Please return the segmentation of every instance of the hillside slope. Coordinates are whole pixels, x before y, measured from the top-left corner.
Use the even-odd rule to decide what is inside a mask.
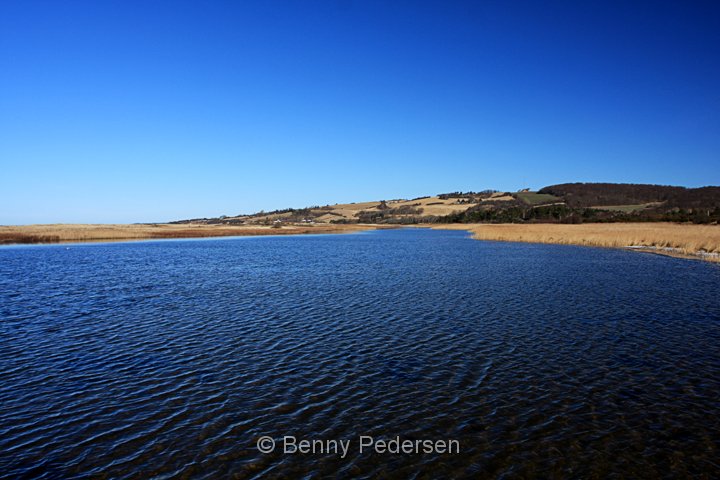
[[[667,221],[709,224],[720,222],[720,187],[712,186],[697,188],[640,184],[570,183],[547,186],[535,192],[525,189],[514,193],[489,190],[478,192],[455,192],[410,199],[381,200],[355,203],[327,205],[235,216],[186,220],[173,223],[228,224],[321,223],[410,224],[427,223],[561,223]]]

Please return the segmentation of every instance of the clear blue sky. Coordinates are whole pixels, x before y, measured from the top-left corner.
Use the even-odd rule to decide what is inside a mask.
[[[206,1],[53,1],[7,0],[0,2],[0,224],[64,222],[128,222],[159,221],[331,203],[424,195],[459,190],[536,188],[573,180],[697,185],[720,184],[720,2],[582,2]]]

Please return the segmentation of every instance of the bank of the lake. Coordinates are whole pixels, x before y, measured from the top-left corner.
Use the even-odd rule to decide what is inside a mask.
[[[597,223],[575,224],[452,224],[432,225],[436,229],[464,230],[471,232],[474,239],[536,243],[593,246],[619,248],[625,248],[677,257],[701,259],[714,262],[720,262],[720,225],[700,225],[657,222],[655,223]]]
[[[356,224],[325,224],[317,223],[270,225],[245,224],[237,225],[215,224],[191,224],[52,224],[13,226],[0,226],[0,244],[21,244],[79,242],[116,241],[150,239],[195,238],[237,236],[249,236],[346,233],[389,227],[385,226]]]
[[[676,257],[700,259],[720,263],[720,226],[665,223],[650,223],[531,224],[434,224],[431,228],[451,230],[464,230],[470,232],[476,240],[486,240],[624,248]],[[377,229],[398,228],[394,225],[309,223],[303,224],[284,223],[280,225],[243,224],[239,225],[189,223],[185,224],[62,224],[11,226],[0,226],[0,244],[17,244],[114,241],[242,236],[324,234],[347,233]]]

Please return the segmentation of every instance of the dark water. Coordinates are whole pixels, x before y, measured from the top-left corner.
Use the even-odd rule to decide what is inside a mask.
[[[439,478],[455,477],[596,478],[720,477],[720,267],[704,263],[615,250],[473,241],[461,232],[404,230],[341,235],[20,247],[0,248],[0,475],[12,478],[308,478],[320,477]],[[264,435],[281,438],[351,440],[348,455],[259,453],[255,442]],[[458,440],[461,453],[382,454],[357,448],[360,434],[382,439]]]

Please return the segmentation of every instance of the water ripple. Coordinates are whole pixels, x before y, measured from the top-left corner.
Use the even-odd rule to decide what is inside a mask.
[[[462,232],[403,230],[335,236],[261,238],[2,248],[0,259],[0,476],[27,478],[529,478],[682,477],[717,478],[720,474],[717,450],[720,438],[720,268],[713,265],[604,249],[472,241]],[[254,444],[262,435],[320,439],[394,438],[460,440],[462,454],[377,455],[352,449],[344,459],[334,455],[261,454]]]

